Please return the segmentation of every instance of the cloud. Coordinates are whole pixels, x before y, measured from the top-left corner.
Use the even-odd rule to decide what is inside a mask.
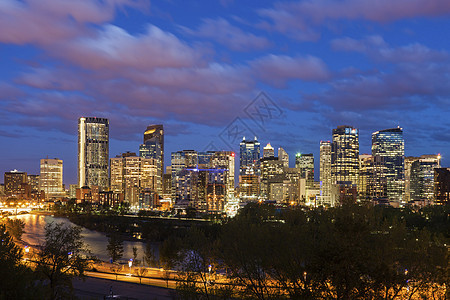
[[[344,0],[340,1],[330,0],[304,0],[306,1],[286,2],[276,2],[272,8],[259,9],[258,14],[267,20],[261,23],[262,26],[288,35],[301,40],[312,40],[317,39],[319,35],[317,27],[329,21],[352,20],[366,20],[379,23],[393,22],[398,20],[419,17],[426,17],[445,16],[450,13],[450,2],[446,0],[380,0],[376,1],[368,0]]]
[[[282,55],[275,55],[272,54],[256,59],[250,62],[250,65],[255,76],[267,83],[280,88],[285,86],[286,81],[298,79],[308,81],[322,81],[329,78],[330,75],[325,63],[319,58],[312,56],[301,56],[293,57]]]
[[[245,32],[238,27],[232,25],[226,20],[222,18],[217,19],[205,19],[197,30],[192,30],[186,27],[181,27],[184,32],[196,37],[206,38],[212,40],[214,40],[234,51],[246,51],[266,49],[270,46],[270,42],[264,37],[254,35],[254,34]]]
[[[128,6],[142,8],[146,6],[146,2],[142,1],[122,0],[108,0],[104,1],[80,0],[75,1],[67,0],[30,0],[26,1],[8,0],[1,0],[0,5],[0,42],[5,43],[20,44],[25,44],[32,43],[40,45],[49,45],[60,42],[80,36],[89,32],[91,24],[101,24],[113,19],[117,8]]]
[[[449,58],[449,54],[443,51],[439,51],[433,50],[419,43],[415,43],[400,47],[394,48],[389,46],[385,40],[380,35],[373,35],[360,40],[354,39],[347,37],[335,39],[331,41],[331,45],[334,50],[354,52],[359,52],[365,54],[378,61],[397,63],[406,63],[410,64],[425,63],[429,61],[444,61]]]
[[[68,43],[61,44],[55,49],[53,49],[54,54],[77,65],[90,69],[112,69],[131,68],[149,71],[154,68],[167,67],[186,67],[201,64],[202,55],[200,51],[189,46],[170,33],[163,31],[157,27],[152,25],[148,25],[146,33],[138,35],[132,35],[121,28],[114,25],[106,25],[93,36],[76,39]]]

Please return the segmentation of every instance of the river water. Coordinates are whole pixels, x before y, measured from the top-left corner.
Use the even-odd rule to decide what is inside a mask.
[[[11,218],[17,218],[21,220],[25,223],[25,232],[22,237],[22,240],[29,245],[37,245],[42,243],[45,239],[45,225],[52,222],[68,224],[74,226],[76,225],[67,219],[62,217],[55,217],[47,215],[23,214],[25,215],[11,216]],[[110,257],[106,249],[108,243],[108,239],[105,234],[83,228],[82,235],[84,241],[94,256],[103,261],[109,261]],[[131,241],[124,241],[123,244],[124,251],[122,260],[128,260],[133,257],[133,247],[137,247],[138,251],[138,259],[142,260],[146,246],[145,243],[137,241],[129,242]]]

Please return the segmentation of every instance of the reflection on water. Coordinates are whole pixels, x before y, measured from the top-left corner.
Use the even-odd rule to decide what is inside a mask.
[[[19,215],[10,218],[18,218],[25,222],[25,232],[22,237],[23,241],[31,245],[36,245],[42,243],[45,239],[45,232],[44,228],[46,224],[53,222],[68,224],[73,226],[75,225],[66,218],[56,217],[45,215],[25,214],[27,215]],[[107,262],[110,258],[106,249],[108,242],[108,238],[102,233],[83,228],[82,234],[85,243],[87,244],[93,255],[102,260]],[[138,247],[138,257],[141,261],[144,254],[145,244],[141,242],[134,242],[124,241],[123,245],[124,249],[123,260],[127,260],[133,257],[132,247]]]

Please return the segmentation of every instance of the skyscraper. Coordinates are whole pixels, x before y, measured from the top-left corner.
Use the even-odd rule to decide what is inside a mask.
[[[260,144],[255,136],[255,140],[246,140],[244,137],[240,144],[240,175],[260,174]]]
[[[319,205],[329,206],[333,207],[335,205],[332,196],[332,189],[331,166],[331,141],[321,141],[320,144],[320,190]]]
[[[435,168],[440,168],[440,155],[422,155],[411,164],[410,183],[410,200],[427,200],[431,201],[434,200],[434,172]]]
[[[312,187],[314,183],[314,157],[312,153],[306,154],[297,153],[296,156],[295,163],[295,167],[299,170],[301,178],[305,178],[307,187]]]
[[[157,191],[162,194],[162,180],[164,172],[164,132],[163,125],[159,124],[157,125],[149,125],[144,133],[143,144],[140,145],[139,150],[139,156],[145,158],[151,158],[156,160],[158,169],[157,182]]]
[[[16,170],[12,170],[12,171],[4,173],[4,191],[7,196],[28,198],[30,194],[30,191],[28,183],[27,172],[21,172]]]
[[[109,157],[109,122],[107,118],[87,117],[80,117],[78,123],[78,185],[80,188],[84,186],[98,186],[102,189],[107,189],[109,185],[108,175]]]
[[[403,201],[404,197],[404,145],[403,132],[402,128],[398,127],[397,128],[387,129],[375,132],[372,135],[372,156],[374,157],[374,161],[380,161],[384,166],[384,175],[386,179],[386,197],[394,201]]]
[[[274,157],[274,148],[272,147],[270,143],[268,143],[263,149],[263,158]]]
[[[278,159],[282,161],[285,168],[288,168],[289,166],[289,156],[287,152],[281,147],[279,147],[278,150]]]
[[[111,190],[114,192],[123,193],[125,201],[129,202],[131,206],[137,208],[139,204],[139,195],[144,189],[148,189],[151,192],[155,193],[157,190],[157,176],[158,170],[156,160],[152,158],[137,157],[134,153],[125,153],[110,159],[111,164]]]
[[[63,161],[59,159],[50,159],[46,158],[40,160],[40,171],[39,190],[44,191],[46,199],[54,197],[62,197],[66,194],[63,189]]]
[[[337,128],[332,130],[333,138],[331,153],[331,174],[333,183],[344,184],[357,185],[358,180],[359,160],[359,138],[358,129],[350,126],[338,126]]]

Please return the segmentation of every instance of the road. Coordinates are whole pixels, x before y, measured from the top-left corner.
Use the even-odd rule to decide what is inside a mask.
[[[78,299],[101,300],[105,299],[104,297],[112,294],[117,297],[121,296],[117,299],[127,299],[131,300],[133,299],[140,300],[157,299],[166,300],[175,298],[175,291],[170,289],[145,285],[141,285],[134,283],[89,277],[82,279],[73,279],[74,292]]]

